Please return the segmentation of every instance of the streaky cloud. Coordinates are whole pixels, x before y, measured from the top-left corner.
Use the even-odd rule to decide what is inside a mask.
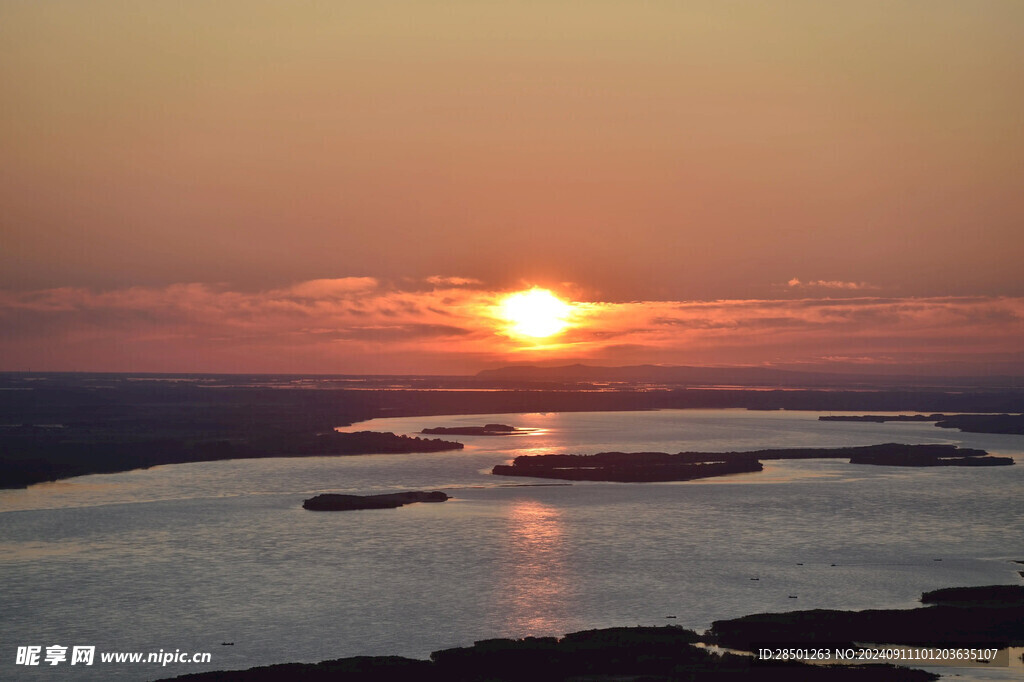
[[[569,361],[727,365],[778,363],[831,363],[857,357],[856,364],[902,364],[954,362],[1020,364],[1024,355],[1024,297],[859,297],[779,299],[674,300],[621,302],[575,301],[572,327],[541,344],[526,345],[502,333],[502,322],[492,311],[505,293],[447,277],[426,291],[413,281],[405,288],[364,276],[312,280],[265,291],[240,291],[224,285],[190,282],[158,287],[131,287],[101,291],[67,287],[26,291],[0,291],[0,370],[191,371],[398,373],[467,373],[522,357],[544,362]]]

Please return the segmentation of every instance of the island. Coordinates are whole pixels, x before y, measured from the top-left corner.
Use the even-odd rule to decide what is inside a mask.
[[[497,465],[491,470],[493,475],[534,477],[582,481],[637,482],[658,482],[683,481],[739,473],[763,471],[761,460],[838,458],[848,458],[851,464],[927,467],[944,466],[1003,466],[1015,464],[1011,457],[993,457],[983,450],[940,444],[913,445],[889,443],[871,446],[824,448],[792,448],[720,453],[684,452],[673,454],[658,452],[605,452],[592,455],[569,454],[529,455],[516,457],[510,465]]]
[[[887,422],[937,422],[946,416],[941,414],[922,415],[924,414],[906,415],[825,415],[817,417],[819,421],[884,423]]]
[[[441,435],[459,435],[482,436],[499,436],[519,434],[529,432],[529,430],[521,429],[512,426],[501,424],[492,423],[482,426],[456,427],[436,427],[426,428],[421,431],[422,434]]]
[[[377,509],[391,509],[418,502],[444,502],[451,498],[445,493],[437,491],[430,492],[416,491],[371,495],[321,494],[305,500],[302,505],[304,509],[315,511],[343,511]]]
[[[579,481],[656,482],[684,481],[729,474],[761,471],[764,467],[755,456],[744,453],[686,453],[672,454],[657,452],[626,453],[622,452],[604,452],[593,455],[562,454],[540,455],[527,455],[516,457],[511,465],[496,465],[492,470],[493,475],[537,477]]]
[[[942,428],[953,428],[964,432],[998,434],[1024,435],[1024,414],[966,414],[946,415],[939,412],[927,415],[920,414],[908,415],[819,415],[819,421],[857,422],[872,422],[876,423],[895,422],[935,422],[935,426]]]

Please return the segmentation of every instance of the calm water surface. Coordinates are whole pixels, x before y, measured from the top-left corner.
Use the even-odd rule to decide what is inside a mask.
[[[203,670],[373,654],[424,655],[486,637],[558,634],[591,627],[671,623],[704,630],[713,620],[772,609],[913,607],[922,591],[941,587],[1015,582],[1024,552],[1024,437],[966,434],[919,423],[817,422],[818,413],[709,410],[653,412],[480,415],[373,420],[350,428],[414,433],[425,427],[505,423],[538,430],[527,436],[459,437],[467,449],[452,453],[228,461],[157,467],[149,470],[83,477],[0,493],[0,679],[153,679]],[[1017,467],[912,469],[856,466],[837,460],[767,462],[763,472],[684,483],[547,485],[542,479],[497,478],[489,469],[518,455],[553,452],[735,450],[775,447],[864,445],[884,442],[956,443],[1016,457]],[[17,645],[95,645],[98,651],[211,651],[211,666],[138,664],[20,668],[13,665]],[[410,489],[444,490],[455,497],[447,503],[348,513],[311,513],[300,508],[303,499],[319,492],[371,493]],[[1019,669],[991,671],[956,669],[962,678],[1020,679]]]

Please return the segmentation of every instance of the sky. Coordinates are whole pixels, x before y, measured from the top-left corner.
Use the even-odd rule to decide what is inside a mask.
[[[451,374],[517,363],[772,365],[846,370],[915,367],[959,373],[1024,372],[1024,14],[1019,0],[753,1],[341,2],[174,2],[0,0],[0,370],[408,373]],[[545,286],[573,305],[565,331],[545,340],[517,337],[498,313],[504,294]]]

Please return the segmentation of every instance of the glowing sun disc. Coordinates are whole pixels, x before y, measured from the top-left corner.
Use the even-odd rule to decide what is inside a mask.
[[[530,290],[513,293],[505,297],[499,305],[499,315],[510,324],[508,331],[517,335],[538,338],[551,336],[565,329],[569,324],[568,318],[571,312],[571,306],[546,289],[536,288]]]

